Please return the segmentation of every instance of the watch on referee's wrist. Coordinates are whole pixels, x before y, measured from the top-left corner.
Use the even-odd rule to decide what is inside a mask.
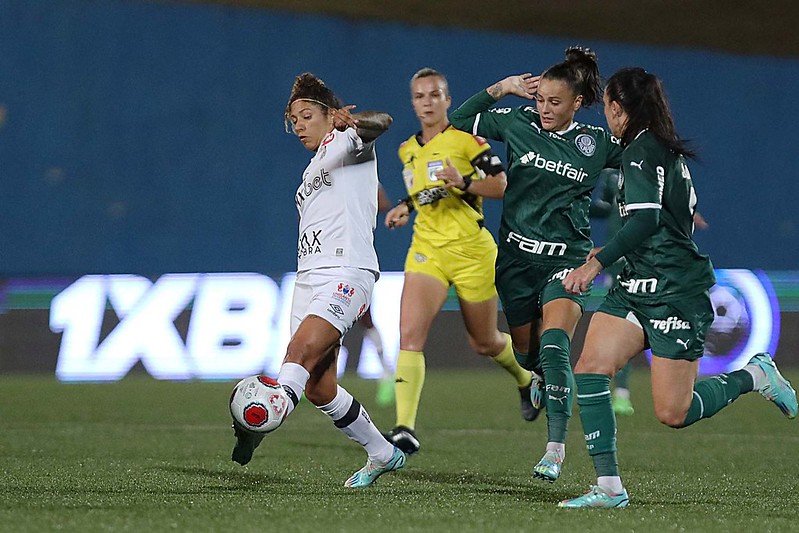
[[[458,188],[465,192],[469,188],[473,181],[470,174],[466,176],[463,176],[463,186]]]
[[[398,205],[405,204],[408,210],[408,214],[412,213],[415,210],[411,195],[406,197],[407,198],[401,199],[398,203]]]

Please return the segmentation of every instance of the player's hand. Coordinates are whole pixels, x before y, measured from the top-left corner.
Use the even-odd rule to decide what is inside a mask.
[[[540,80],[540,76],[535,76],[529,72],[524,74],[509,76],[488,89],[489,94],[497,100],[509,94],[512,94],[530,100],[534,98],[538,88]]]
[[[593,281],[601,271],[603,267],[596,258],[592,258],[582,266],[574,270],[568,274],[562,283],[566,291],[571,294],[581,294],[587,291]]]
[[[585,262],[587,263],[597,255],[603,248],[604,247],[593,247],[587,256]]]
[[[462,190],[465,183],[463,177],[453,164],[449,158],[447,158],[445,167],[435,173],[436,177],[444,182],[445,187],[449,189],[456,188]]]
[[[705,230],[709,228],[709,224],[698,211],[693,214],[693,221],[695,229],[701,230]]]
[[[385,224],[387,228],[392,229],[406,225],[410,219],[410,215],[407,204],[401,203],[387,212],[385,219]]]
[[[350,111],[355,108],[355,105],[348,105],[338,109],[329,109],[333,119],[333,124],[334,128],[340,131],[343,131],[349,128],[357,128],[358,120],[353,117]]]

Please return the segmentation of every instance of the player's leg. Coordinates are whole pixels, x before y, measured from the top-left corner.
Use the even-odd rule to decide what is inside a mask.
[[[500,249],[496,262],[496,290],[501,301],[511,337],[513,354],[519,366],[531,373],[529,405],[526,398],[522,399],[524,411],[528,413],[524,418],[531,421],[537,418],[543,405],[543,381],[538,354],[538,330],[540,311],[538,304],[538,289],[528,278],[530,266]]]
[[[351,439],[360,444],[368,454],[367,465],[345,481],[345,486],[356,488],[368,486],[384,473],[401,468],[405,462],[405,455],[385,439],[373,423],[365,409],[349,392],[337,383],[335,362],[338,346],[332,350],[316,365],[307,383],[305,394],[308,400],[331,418],[335,426]]]
[[[578,321],[582,315],[582,306],[572,299],[559,297],[548,301],[542,307],[542,333],[540,339],[540,356],[545,384],[544,396],[547,412],[547,422],[548,434],[545,454],[533,470],[534,476],[553,483],[559,476],[562,463],[565,457],[565,443],[568,422],[571,416],[574,387],[574,378],[570,357],[570,343]]]
[[[712,306],[708,295],[704,294],[658,306],[646,327],[653,353],[652,374],[653,397],[656,416],[662,423],[676,428],[685,427],[705,418],[711,417],[743,394],[756,390],[777,404],[787,416],[796,416],[796,395],[788,382],[781,376],[769,354],[756,354],[743,369],[695,381],[698,367],[698,359],[703,355],[705,335],[713,319]]]
[[[621,481],[616,454],[616,422],[611,403],[610,380],[613,374],[644,348],[645,340],[643,331],[637,318],[631,313],[627,319],[608,313],[607,301],[599,311],[592,316],[583,350],[575,368],[575,377],[577,397],[586,444],[597,474],[597,481],[589,493],[574,499],[561,502],[560,507],[623,507],[627,505],[628,498]]]
[[[530,371],[522,368],[516,360],[510,335],[500,332],[497,328],[497,299],[495,295],[492,299],[481,302],[474,302],[461,299],[460,305],[470,344],[478,355],[488,357],[512,376],[520,395],[520,403],[522,416],[525,420],[532,421],[538,416],[539,410],[533,406],[531,398],[532,375]]]
[[[382,338],[372,319],[370,306],[365,312],[358,321],[364,328],[364,338],[368,340],[374,347],[379,357],[382,369],[382,375],[379,381],[376,396],[376,403],[380,406],[387,406],[394,403],[394,377],[391,365],[385,358]]]
[[[628,362],[624,367],[617,372],[614,378],[614,386],[612,403],[614,412],[618,415],[628,416],[634,414],[634,409],[631,401],[629,384],[630,376],[632,369],[632,362]]]
[[[393,443],[405,452],[411,454],[416,453],[421,445],[415,434],[416,418],[425,376],[425,362],[423,350],[433,320],[440,310],[446,300],[448,287],[441,277],[419,272],[406,272],[401,300],[400,323],[400,348],[395,371],[396,417],[395,427],[385,436]]]

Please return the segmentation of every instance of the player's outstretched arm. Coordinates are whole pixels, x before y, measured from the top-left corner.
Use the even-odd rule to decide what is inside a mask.
[[[496,101],[510,94],[518,96],[529,100],[533,99],[539,84],[540,76],[534,76],[530,73],[509,76],[486,88],[486,92]]]
[[[356,113],[351,113],[356,105],[348,105],[338,109],[331,110],[333,117],[333,124],[335,128],[341,131],[351,127],[355,129],[361,140],[367,143],[373,141],[386,131],[393,121],[393,119],[389,114],[375,111],[367,111]]]

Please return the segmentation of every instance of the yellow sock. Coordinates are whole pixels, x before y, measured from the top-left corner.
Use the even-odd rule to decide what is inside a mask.
[[[425,361],[423,352],[400,350],[396,366],[395,379],[396,425],[414,429],[418,407],[425,376]]]
[[[519,388],[523,388],[529,386],[532,378],[530,372],[521,367],[514,356],[511,338],[509,334],[503,334],[507,341],[505,348],[497,355],[491,358],[494,362],[503,368],[515,378]]]

